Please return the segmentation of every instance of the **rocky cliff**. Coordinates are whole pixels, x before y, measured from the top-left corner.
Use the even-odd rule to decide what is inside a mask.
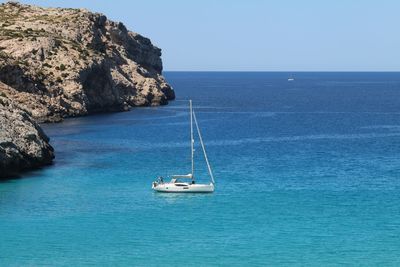
[[[50,164],[54,158],[53,149],[49,144],[49,139],[38,125],[32,118],[28,112],[22,109],[12,101],[0,94],[0,179],[16,174],[21,171],[34,168],[45,165]],[[0,90],[7,89],[7,86],[0,82]]]
[[[10,2],[0,5],[0,80],[9,86],[0,91],[31,113],[37,121],[56,121],[66,117],[83,115],[95,112],[126,110],[134,106],[160,105],[175,97],[174,92],[162,76],[161,50],[153,45],[149,39],[130,31],[121,23],[110,21],[104,15],[87,11],[83,9],[45,8]]]
[[[0,5],[0,178],[8,177],[21,171],[52,163],[54,154],[48,138],[35,121],[42,122],[60,121],[65,117],[79,116],[97,112],[127,110],[131,107],[167,104],[168,100],[174,99],[174,92],[162,75],[161,50],[153,45],[149,39],[130,31],[121,23],[110,21],[104,15],[90,12],[83,9],[45,8],[10,2]]]

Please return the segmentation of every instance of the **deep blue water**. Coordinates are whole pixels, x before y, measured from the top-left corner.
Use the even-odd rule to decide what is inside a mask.
[[[44,265],[59,266],[101,265],[112,266],[259,266],[298,265],[316,266],[337,265],[360,265],[399,266],[400,260],[400,73],[294,73],[295,82],[287,82],[288,73],[199,73],[169,72],[166,77],[176,90],[177,100],[164,107],[134,109],[130,112],[98,115],[65,120],[62,124],[43,125],[56,151],[56,160],[53,166],[24,175],[20,178],[0,183],[0,266],[33,266]],[[190,172],[187,101],[189,97],[193,100],[217,183],[215,193],[204,195],[165,195],[152,192],[151,183],[156,176]],[[198,148],[196,162],[198,180],[208,181],[205,164]]]

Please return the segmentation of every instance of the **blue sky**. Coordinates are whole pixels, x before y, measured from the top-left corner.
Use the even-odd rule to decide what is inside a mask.
[[[122,22],[130,29],[148,37],[163,50],[164,70],[203,70],[216,71],[220,70],[251,71],[394,71],[400,71],[400,0],[333,0],[329,1],[319,0],[277,0],[273,1],[263,0],[201,0],[197,1],[181,0],[137,0],[113,1],[71,0],[66,1],[54,0],[25,0],[21,2],[46,6],[83,7],[106,14],[108,18]]]

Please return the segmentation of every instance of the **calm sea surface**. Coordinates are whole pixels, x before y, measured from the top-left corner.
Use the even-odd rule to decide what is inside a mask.
[[[43,125],[56,151],[56,160],[53,166],[24,175],[19,179],[0,182],[0,266],[36,266],[40,265],[63,266],[100,265],[113,266],[255,266],[300,265],[315,266],[338,265],[361,265],[400,266],[400,73],[292,73],[296,81],[288,82],[289,73],[197,73],[169,72],[165,75],[176,90],[177,100],[164,107],[134,109],[130,112],[98,115],[66,120],[62,124]],[[193,99],[202,133],[217,182],[215,194],[199,195],[159,194],[150,189],[155,176],[188,173],[190,168],[189,133],[187,101]],[[198,181],[209,182],[205,163],[197,146],[196,164]]]

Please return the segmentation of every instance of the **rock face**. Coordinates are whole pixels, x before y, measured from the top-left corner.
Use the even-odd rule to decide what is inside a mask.
[[[53,149],[49,144],[49,139],[44,133],[37,123],[31,117],[28,112],[22,109],[12,101],[4,96],[0,95],[0,178],[5,178],[18,173],[23,170],[31,169],[50,164],[54,158]],[[0,89],[6,89],[7,86],[0,82]]]
[[[10,2],[0,5],[0,80],[11,87],[0,89],[11,99],[30,112],[37,121],[56,121],[66,117],[77,116],[97,112],[120,110],[126,110],[134,106],[162,105],[175,97],[173,89],[168,85],[162,75],[161,50],[153,45],[149,39],[128,30],[123,24],[108,20],[104,15],[87,11],[83,9],[45,8]]]

